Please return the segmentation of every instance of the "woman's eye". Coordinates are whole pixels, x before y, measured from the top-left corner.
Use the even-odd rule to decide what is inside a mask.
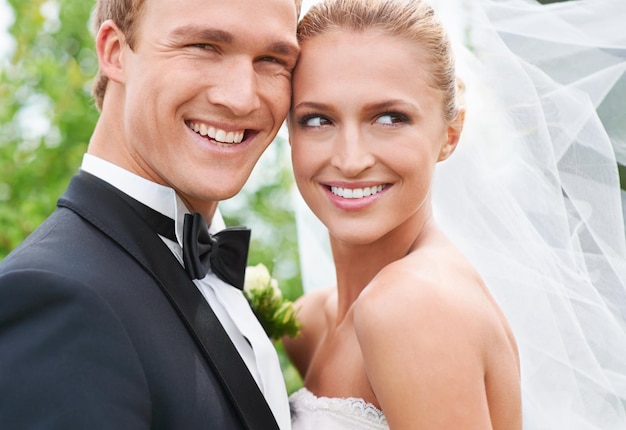
[[[392,125],[402,123],[407,121],[407,119],[404,115],[396,113],[387,113],[380,115],[376,120],[376,122],[387,125]]]
[[[329,120],[323,117],[319,116],[306,116],[299,121],[301,125],[308,127],[320,127],[331,124]]]

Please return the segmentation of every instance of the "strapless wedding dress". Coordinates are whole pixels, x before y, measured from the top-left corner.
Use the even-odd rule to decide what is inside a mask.
[[[347,430],[351,429],[368,430],[389,430],[386,418],[381,410],[360,398],[340,398],[318,397],[305,388],[301,388],[289,397],[292,417],[292,430]]]

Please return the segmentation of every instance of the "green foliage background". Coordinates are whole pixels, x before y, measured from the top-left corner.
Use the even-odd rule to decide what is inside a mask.
[[[41,12],[42,0],[8,0],[14,10],[15,22],[10,30],[15,40],[15,51],[8,63],[4,62],[0,71],[0,199],[0,257],[5,255],[18,244],[53,210],[57,198],[65,188],[69,178],[77,169],[97,116],[89,95],[89,80],[95,71],[96,58],[92,48],[93,42],[86,25],[90,13],[89,5],[76,2],[60,2],[59,20],[45,18]]]
[[[94,1],[62,0],[9,0],[15,20],[9,31],[15,41],[15,48],[8,60],[0,62],[0,260],[4,257],[41,223],[54,209],[58,198],[79,166],[98,116],[90,94],[91,81],[97,69],[93,38],[89,29],[89,18]],[[264,263],[278,280],[285,296],[294,299],[302,293],[298,260],[294,215],[291,206],[292,179],[288,157],[288,147],[284,139],[278,138],[265,154],[241,194],[222,205],[222,211],[229,225],[244,224],[253,228],[252,246],[248,264]],[[277,345],[290,392],[302,385],[299,377],[284,355],[281,345]]]

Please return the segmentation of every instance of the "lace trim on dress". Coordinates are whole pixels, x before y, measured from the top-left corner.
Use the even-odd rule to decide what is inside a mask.
[[[356,420],[361,419],[366,423],[379,425],[381,429],[388,429],[387,419],[382,411],[372,404],[360,398],[348,397],[350,398],[334,398],[321,396],[319,397],[312,393],[307,388],[303,387],[290,396],[291,403],[298,409],[306,409],[317,412],[322,411],[327,414],[332,415],[338,415],[344,417],[349,417]],[[294,413],[298,413],[295,409]]]

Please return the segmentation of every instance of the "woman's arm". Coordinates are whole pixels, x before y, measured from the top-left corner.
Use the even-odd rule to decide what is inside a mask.
[[[301,332],[296,338],[292,338],[285,336],[282,340],[285,349],[290,359],[303,378],[305,377],[310,361],[318,344],[326,329],[327,325],[327,317],[326,306],[329,298],[336,288],[327,288],[314,291],[306,294],[301,297],[295,302],[295,306],[297,314],[297,319],[302,325]]]

